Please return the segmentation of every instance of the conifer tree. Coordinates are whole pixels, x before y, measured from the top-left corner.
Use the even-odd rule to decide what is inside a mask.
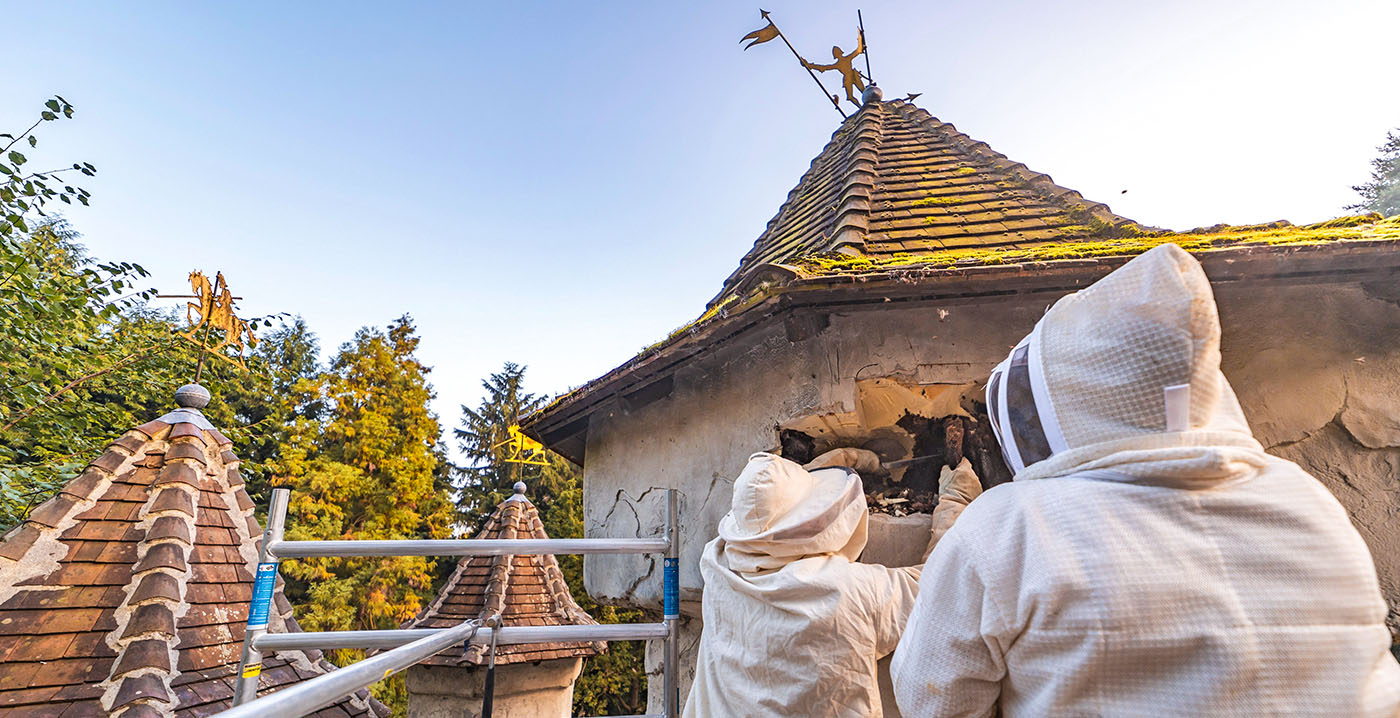
[[[1372,178],[1370,182],[1352,187],[1362,196],[1363,201],[1348,207],[1348,209],[1369,212],[1377,212],[1386,217],[1400,215],[1400,128],[1387,133],[1386,141],[1378,148],[1379,156],[1372,160]]]
[[[414,355],[419,341],[410,317],[404,316],[384,330],[365,328],[340,350],[326,373],[293,386],[291,400],[302,405],[325,402],[320,422],[303,415],[280,450],[278,483],[292,488],[287,535],[289,539],[396,539],[449,538],[453,516],[451,503],[436,478],[441,474],[440,424],[427,405],[433,394],[426,377],[429,371]],[[318,558],[283,563],[289,598],[298,606],[298,621],[309,630],[393,629],[416,614],[433,593],[435,561],[424,557],[392,558]],[[401,679],[376,685],[375,694],[389,705],[404,706]],[[363,658],[363,651],[341,651],[331,657],[341,664]]]
[[[555,452],[546,452],[545,465],[523,464],[508,462],[508,428],[545,403],[545,399],[524,390],[525,367],[507,362],[500,372],[494,373],[481,383],[486,394],[477,408],[462,406],[462,426],[454,432],[469,465],[461,469],[456,502],[467,525],[478,528],[500,502],[511,494],[516,480],[527,483],[527,497],[536,505],[546,532],[553,538],[583,538],[582,471]],[[606,654],[589,658],[574,688],[574,715],[641,714],[645,709],[644,643],[636,642],[612,642]],[[598,604],[583,590],[583,556],[559,554],[556,558],[576,603],[601,623],[638,622],[644,620],[641,612]]]

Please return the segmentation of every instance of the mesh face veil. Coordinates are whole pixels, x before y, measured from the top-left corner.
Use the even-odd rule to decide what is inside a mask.
[[[990,421],[1006,462],[1013,474],[1068,448],[1059,427],[1041,369],[1039,351],[1039,324],[1036,329],[1016,346],[1007,358],[993,369],[987,387],[987,403]]]

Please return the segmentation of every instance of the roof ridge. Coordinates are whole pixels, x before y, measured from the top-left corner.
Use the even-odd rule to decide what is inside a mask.
[[[810,163],[808,168],[786,196],[776,213],[768,221],[763,232],[756,238],[751,248],[741,259],[737,268],[724,280],[722,289],[706,306],[711,306],[720,301],[733,283],[737,281],[755,256],[764,250],[764,242],[782,220],[787,218],[789,211],[796,208],[799,200],[813,188],[808,185],[824,172],[830,169],[838,157],[836,153],[854,132],[854,128],[866,120],[868,116],[863,107],[862,110],[843,121],[833,133],[832,137]]]
[[[878,104],[863,106],[857,114],[850,149],[847,153],[850,162],[845,171],[840,192],[835,203],[835,226],[826,251],[860,254],[864,252],[869,228],[870,202],[876,179],[877,148],[883,137],[883,108]]]
[[[207,464],[204,454],[208,447],[202,431],[193,424],[183,422],[172,426],[165,449],[165,462],[151,485],[149,497],[140,509],[133,527],[146,529],[137,546],[137,561],[132,569],[123,600],[114,611],[115,626],[102,640],[118,654],[108,678],[100,684],[104,689],[100,704],[111,716],[132,715],[173,716],[176,704],[172,681],[179,676],[176,620],[189,609],[185,596],[191,573],[190,554],[193,547],[200,477]],[[137,586],[155,572],[174,579],[176,594],[137,594]]]
[[[492,556],[484,593],[484,599],[478,618],[484,622],[489,618],[495,616],[503,616],[506,608],[506,599],[515,557],[514,553]],[[499,539],[516,539],[518,532],[511,519],[518,518],[527,502],[512,501],[506,500],[501,506],[497,513],[502,516]],[[472,643],[463,654],[463,660],[479,664],[487,648],[484,644]]]

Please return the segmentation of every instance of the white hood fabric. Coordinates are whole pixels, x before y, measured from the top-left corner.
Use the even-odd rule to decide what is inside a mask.
[[[704,627],[700,643],[696,676],[683,712],[687,718],[760,718],[766,716],[877,718],[882,715],[875,663],[894,649],[914,601],[920,567],[891,568],[854,562],[866,544],[867,511],[861,480],[846,468],[826,468],[808,472],[792,461],[768,453],[754,454],[734,486],[731,512],[720,521],[718,538],[708,543],[701,558]]]
[[[891,665],[898,706],[905,716],[1017,716],[1400,715],[1400,667],[1388,651],[1390,640],[1372,558],[1341,506],[1321,484],[1294,464],[1266,454],[1252,437],[1233,392],[1219,370],[1219,324],[1210,284],[1195,259],[1174,245],[1163,245],[1136,258],[1087,289],[1059,300],[988,382],[989,409],[1016,481],[995,487],[973,502],[928,558],[913,614]]]

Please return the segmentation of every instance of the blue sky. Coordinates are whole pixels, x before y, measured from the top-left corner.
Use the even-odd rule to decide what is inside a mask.
[[[604,373],[700,312],[832,133],[838,120],[780,42],[741,51],[738,38],[763,24],[753,3],[139,3],[13,3],[6,11],[6,91],[0,99],[0,126],[21,129],[54,92],[78,106],[74,121],[45,125],[35,162],[94,162],[93,206],[68,214],[96,256],[143,263],[163,290],[180,290],[190,269],[224,270],[247,315],[301,313],[331,351],[362,325],[381,325],[406,312],[418,322],[445,426],[456,424],[459,403],[477,401],[479,380],[507,360],[528,364],[534,390],[555,393]],[[889,97],[920,91],[919,105],[997,150],[1145,224],[1181,229],[1220,222],[1316,221],[1343,213],[1387,129],[1400,125],[1392,34],[1400,16],[1397,2],[1220,2],[872,2],[863,4],[874,76]],[[832,44],[853,45],[857,3],[764,1],[783,31],[810,59],[825,60]]]

